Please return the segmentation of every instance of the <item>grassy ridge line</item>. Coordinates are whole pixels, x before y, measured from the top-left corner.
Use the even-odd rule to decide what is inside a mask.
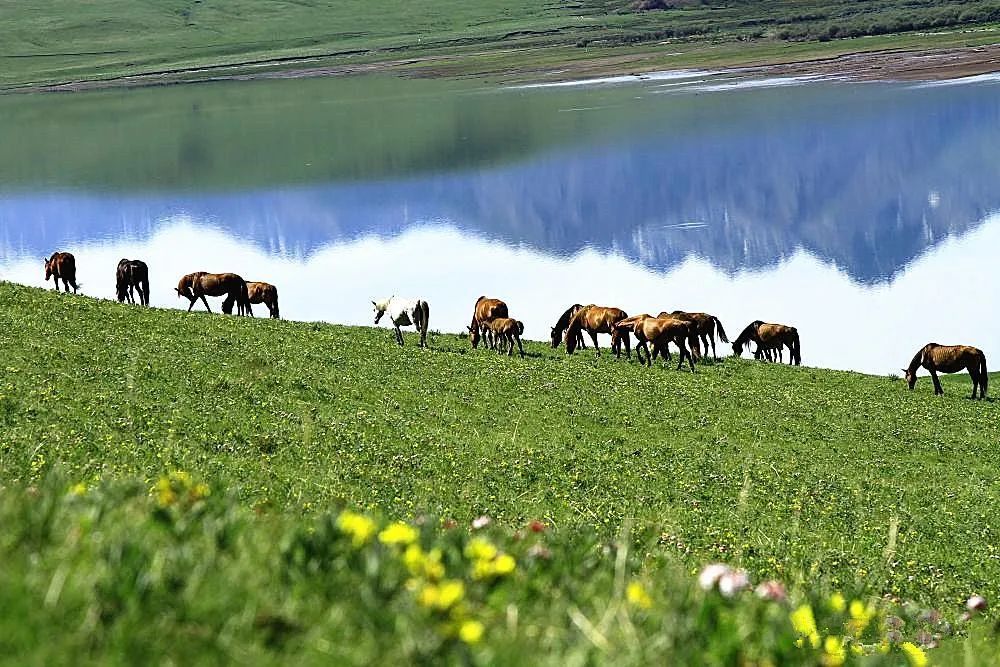
[[[5,351],[0,392],[0,466],[3,484],[31,485],[56,468],[73,480],[153,478],[172,468],[190,470],[263,511],[297,514],[339,503],[378,509],[393,518],[430,514],[466,520],[485,512],[508,524],[539,516],[556,526],[613,535],[628,518],[663,535],[664,550],[694,564],[719,558],[743,565],[759,576],[800,577],[943,605],[955,604],[974,592],[1000,598],[996,504],[1000,497],[996,461],[1000,432],[995,403],[966,401],[967,377],[947,378],[945,398],[935,399],[926,380],[911,394],[898,379],[730,360],[692,374],[581,354],[571,357],[535,343],[524,361],[468,349],[468,341],[449,335],[431,336],[432,350],[395,347],[387,330],[231,318],[134,308],[2,283],[0,290],[0,345]],[[899,529],[894,551],[886,558],[891,525]]]
[[[690,6],[667,11],[634,12],[626,1],[537,4],[528,1],[464,3],[456,0],[436,0],[415,11],[405,0],[388,0],[375,4],[356,0],[320,1],[307,3],[242,0],[219,2],[101,0],[89,3],[25,1],[7,7],[0,28],[0,89],[114,79],[140,75],[156,75],[152,81],[197,79],[305,68],[353,68],[374,64],[407,69],[414,59],[421,73],[490,74],[498,69],[513,77],[537,77],[537,70],[570,66],[580,75],[592,70],[725,65],[804,59],[837,53],[900,48],[909,43],[924,48],[996,43],[995,29],[984,34],[966,33],[969,29],[995,28],[995,7],[984,1],[968,0],[946,10],[897,0],[882,3],[746,2],[722,6]],[[832,35],[871,35],[863,39],[821,41]],[[451,61],[446,70],[438,69],[439,58]]]

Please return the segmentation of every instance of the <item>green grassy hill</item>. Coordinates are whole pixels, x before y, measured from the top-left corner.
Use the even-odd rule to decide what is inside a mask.
[[[723,628],[755,628],[750,652],[781,657],[783,620],[751,600],[738,608],[695,591],[688,575],[716,559],[746,568],[754,579],[775,577],[816,600],[833,591],[936,608],[953,618],[971,593],[1000,600],[998,451],[1000,435],[996,403],[967,400],[968,377],[947,378],[945,398],[935,398],[926,379],[911,394],[900,380],[731,359],[688,373],[529,345],[529,358],[501,358],[451,334],[432,335],[430,350],[394,346],[390,331],[141,309],[0,283],[0,521],[5,527],[0,542],[0,645],[37,661],[68,662],[73,650],[92,659],[152,650],[190,660],[201,650],[206,661],[322,659],[324,640],[342,660],[461,658],[447,638],[426,646],[417,637],[440,619],[399,608],[403,574],[373,574],[393,551],[334,557],[334,511],[345,506],[392,519],[424,522],[425,540],[443,540],[448,567],[461,560],[462,539],[433,526],[488,514],[499,541],[518,557],[517,585],[469,589],[493,639],[473,647],[475,662],[546,654],[552,661],[625,655],[639,663],[661,654],[685,659],[679,646],[698,637],[727,664],[741,644],[725,647]],[[667,611],[646,611],[631,629],[615,614],[589,630],[585,619],[622,605],[625,570],[635,573]],[[557,568],[527,570],[535,543],[513,534],[532,520],[543,521]],[[962,643],[947,639],[936,655],[962,654]],[[349,647],[336,643],[354,632],[367,639]],[[169,480],[175,470],[187,471],[195,481]],[[820,660],[800,652],[784,661]],[[206,483],[212,496],[191,489]],[[366,571],[364,586],[350,577]]]
[[[879,2],[762,0],[644,3],[665,8],[641,12],[631,0],[591,0],[539,3],[528,0],[467,2],[441,0],[417,5],[403,0],[317,0],[295,1],[253,0],[99,0],[88,2],[24,0],[6,5],[0,19],[0,89],[35,84],[55,84],[155,73],[170,78],[209,78],[224,74],[321,67],[339,68],[431,58],[420,66],[451,74],[487,74],[540,71],[587,61],[619,59],[619,67],[659,67],[777,61],[891,47],[921,48],[996,43],[995,29],[982,34],[961,34],[968,29],[995,26],[1000,19],[1000,7],[990,0],[963,0],[942,4],[928,1],[884,0]],[[911,32],[916,37],[893,42],[885,36]]]

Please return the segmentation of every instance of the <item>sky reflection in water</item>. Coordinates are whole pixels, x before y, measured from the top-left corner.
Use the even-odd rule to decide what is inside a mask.
[[[472,156],[438,155],[434,168],[390,175],[404,160],[390,146],[367,178],[329,177],[303,181],[279,157],[267,183],[246,187],[249,170],[219,172],[209,147],[198,166],[214,188],[165,187],[153,175],[148,182],[121,175],[80,186],[91,173],[55,164],[35,172],[11,172],[0,185],[0,278],[42,286],[41,257],[57,248],[76,252],[86,294],[111,298],[114,266],[120,257],[140,257],[150,262],[154,305],[180,307],[172,289],[181,274],[194,270],[233,271],[280,286],[283,315],[295,319],[370,324],[370,299],[396,294],[428,298],[433,330],[460,331],[480,293],[504,297],[530,338],[545,339],[552,320],[572,302],[613,304],[634,312],[681,308],[717,313],[733,336],[751,319],[787,322],[800,328],[806,364],[884,373],[895,371],[927,341],[971,343],[990,351],[997,347],[995,280],[988,273],[1000,236],[1000,85],[993,81],[951,86],[812,84],[789,88],[732,90],[730,81],[700,77],[687,83],[652,81],[593,89],[501,91],[492,102],[524,114],[518,121],[538,125],[537,137],[579,132],[552,146],[532,140],[515,158],[480,135]],[[864,321],[869,343],[842,342],[838,322]],[[488,135],[491,129],[458,122],[457,132]],[[456,92],[458,107],[474,98]]]

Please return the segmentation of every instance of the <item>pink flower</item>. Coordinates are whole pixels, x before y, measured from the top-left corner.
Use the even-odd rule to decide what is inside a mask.
[[[975,613],[984,611],[987,607],[987,601],[983,596],[974,595],[967,600],[966,607],[969,611]]]
[[[739,569],[730,569],[718,579],[718,589],[723,596],[729,598],[733,597],[750,586],[750,581],[748,575],[745,570]]]
[[[707,591],[715,588],[720,578],[729,571],[729,567],[721,563],[715,563],[705,566],[699,575],[698,580],[701,588]]]
[[[787,592],[782,582],[775,580],[769,580],[758,585],[755,591],[756,595],[762,599],[777,602],[783,602],[787,597]]]

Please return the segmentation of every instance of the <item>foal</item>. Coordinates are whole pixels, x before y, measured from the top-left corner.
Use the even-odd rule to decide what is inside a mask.
[[[498,318],[490,321],[489,326],[495,341],[497,352],[501,355],[506,348],[508,356],[512,356],[514,343],[516,343],[522,359],[525,355],[520,337],[523,335],[524,327],[523,322],[510,318]]]

